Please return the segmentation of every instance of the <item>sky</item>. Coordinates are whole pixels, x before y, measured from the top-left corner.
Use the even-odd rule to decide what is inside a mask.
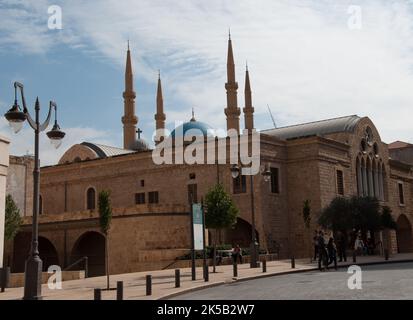
[[[231,29],[236,68],[239,107],[244,108],[245,65],[248,60],[255,112],[255,126],[260,130],[274,127],[266,105],[271,107],[277,127],[353,114],[370,117],[377,127],[384,142],[399,140],[413,142],[411,125],[413,101],[413,0],[387,0],[300,0],[208,0],[87,0],[38,0],[34,1],[0,0],[0,113],[4,114],[12,106],[14,97],[13,81],[23,82],[29,110],[33,111],[35,98],[39,97],[42,109],[42,120],[46,117],[49,99],[57,102],[59,124],[67,134],[61,147],[57,151],[51,146],[45,134],[41,135],[41,165],[55,164],[65,151],[74,144],[86,141],[122,147],[122,128],[124,76],[127,42],[129,38],[131,48],[135,83],[137,117],[145,139],[151,140],[155,127],[157,69],[161,70],[167,127],[173,129],[176,121],[189,121],[193,107],[196,119],[207,123],[218,130],[226,127],[224,111],[226,100],[225,84],[228,30]],[[11,153],[16,155],[33,154],[33,133],[27,126],[17,135],[12,133],[5,119],[0,117],[0,134],[11,139]],[[62,14],[62,29],[48,29],[48,22],[52,14],[47,11],[53,5],[60,6]]]

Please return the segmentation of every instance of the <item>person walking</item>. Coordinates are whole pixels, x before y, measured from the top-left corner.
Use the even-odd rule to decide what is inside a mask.
[[[314,256],[313,261],[317,261],[318,251],[318,232],[319,231],[315,230],[313,238],[314,254]]]
[[[233,250],[233,254],[232,252],[234,263],[238,263],[237,262],[239,259],[239,263],[242,264],[242,253],[241,249],[239,245],[236,245]]]
[[[330,237],[327,246],[328,256],[329,260],[328,261],[328,265],[331,265],[329,264],[334,263],[334,266],[337,271],[337,248],[333,237]]]
[[[354,245],[354,249],[356,253],[360,254],[364,254],[364,244],[363,239],[362,241],[360,234],[356,239]]]
[[[346,236],[342,231],[338,231],[336,239],[338,240],[336,241],[337,247],[337,252],[339,260],[338,262],[342,262],[344,260],[345,263],[347,260],[346,249],[347,251],[347,240]]]
[[[320,271],[322,271],[326,269],[328,264],[328,255],[326,249],[324,235],[322,231],[319,231],[318,238],[317,237],[318,255],[318,267]]]

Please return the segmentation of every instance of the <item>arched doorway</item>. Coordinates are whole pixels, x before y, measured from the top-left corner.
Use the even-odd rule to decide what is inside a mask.
[[[59,267],[59,262],[58,255],[57,251],[53,244],[46,238],[40,236],[39,239],[39,249],[40,257],[43,263],[43,271],[47,271],[50,265],[58,265]]]
[[[403,213],[398,219],[397,222],[397,232],[396,230],[397,238],[398,252],[401,253],[406,253],[413,252],[413,244],[412,229],[411,224],[408,219]]]
[[[244,220],[240,218],[237,218],[237,222],[233,229],[226,229],[225,232],[224,240],[226,244],[239,245],[244,248],[246,248],[250,246],[251,242],[251,230],[252,232],[251,224]],[[259,236],[258,232],[256,232],[257,236],[257,240],[259,243]]]
[[[103,235],[97,232],[86,232],[77,240],[74,246],[71,254],[70,263],[73,263],[83,257],[88,257],[88,276],[92,277],[105,275],[105,239]]]
[[[25,268],[25,262],[28,257],[30,251],[31,245],[31,233],[23,232],[25,233],[18,233],[15,238],[14,241],[13,259],[12,272],[20,273],[24,272]],[[55,247],[50,240],[40,235],[38,239],[39,243],[39,252],[40,258],[43,263],[43,271],[47,271],[50,265],[59,265],[58,253]]]

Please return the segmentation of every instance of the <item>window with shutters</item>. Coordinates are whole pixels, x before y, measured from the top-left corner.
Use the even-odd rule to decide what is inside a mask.
[[[336,171],[337,181],[337,193],[340,195],[344,195],[344,177],[343,172],[342,170],[338,170]]]

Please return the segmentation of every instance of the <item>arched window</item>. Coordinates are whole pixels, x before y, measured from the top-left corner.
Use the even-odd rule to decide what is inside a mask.
[[[43,212],[43,202],[41,194],[39,197],[39,214],[40,216]]]
[[[95,210],[96,206],[96,193],[95,189],[91,187],[87,191],[87,210]]]

